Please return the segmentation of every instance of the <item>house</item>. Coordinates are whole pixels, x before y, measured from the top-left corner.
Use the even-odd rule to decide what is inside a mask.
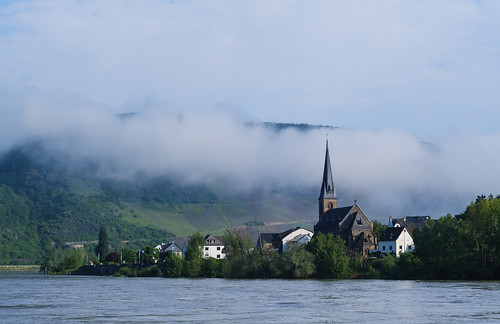
[[[346,247],[352,252],[367,256],[371,250],[376,249],[376,238],[373,232],[373,225],[355,201],[354,205],[338,208],[338,199],[333,180],[333,175],[331,167],[327,140],[323,177],[319,199],[319,221],[314,227],[314,231],[315,235],[319,233],[327,234],[330,233],[340,236],[346,243]]]
[[[211,234],[209,234],[205,236],[205,242],[203,248],[203,256],[206,258],[212,257],[213,258],[220,259],[225,258],[224,243],[224,238],[219,236],[217,237]]]
[[[384,232],[381,237],[379,241],[379,245],[378,250],[382,253],[395,253],[395,257],[399,257],[401,253],[403,253],[414,250],[414,245],[412,237],[406,227],[403,227],[397,224],[393,227],[388,227]]]
[[[164,253],[168,251],[172,251],[172,253],[182,258],[183,254],[183,252],[181,248],[174,242],[169,242],[168,244],[162,243],[154,248],[161,252],[159,253]]]
[[[257,246],[264,249],[273,249],[281,253],[285,252],[290,246],[303,244],[308,243],[313,236],[314,233],[312,231],[299,227],[295,227],[297,228],[290,229],[281,233],[262,233],[260,234],[257,242]]]
[[[426,223],[431,219],[430,216],[405,216],[407,217],[399,218],[391,218],[390,216],[389,223],[393,226],[394,226],[398,225],[402,227],[406,227],[409,233],[413,236],[413,233],[415,229],[416,229],[421,232],[422,232],[424,228]]]

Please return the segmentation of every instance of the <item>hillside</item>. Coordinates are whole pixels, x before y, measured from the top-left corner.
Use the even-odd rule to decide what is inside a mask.
[[[42,249],[48,244],[63,246],[65,242],[95,241],[100,227],[107,227],[113,249],[124,245],[133,248],[165,242],[174,237],[186,236],[198,230],[204,233],[210,232],[220,234],[228,227],[254,225],[253,231],[268,231],[302,225],[311,228],[315,218],[315,192],[309,188],[303,191],[286,192],[269,189],[256,189],[250,192],[234,192],[223,184],[208,186],[201,184],[184,184],[173,176],[163,176],[151,178],[141,175],[126,180],[104,179],[93,174],[91,165],[77,172],[69,171],[59,162],[57,157],[48,155],[40,142],[12,149],[0,158],[0,263],[35,263],[39,261]]]

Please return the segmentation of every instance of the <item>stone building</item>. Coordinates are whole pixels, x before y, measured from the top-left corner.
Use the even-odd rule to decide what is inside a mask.
[[[330,233],[340,236],[346,243],[346,247],[351,251],[366,256],[369,254],[370,250],[375,250],[377,242],[373,230],[373,225],[355,201],[354,205],[338,208],[338,199],[334,184],[329,154],[328,142],[327,140],[323,177],[319,199],[319,221],[314,227],[314,234],[321,233],[325,234]]]

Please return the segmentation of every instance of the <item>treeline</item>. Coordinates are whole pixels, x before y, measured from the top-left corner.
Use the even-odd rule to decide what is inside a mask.
[[[273,250],[255,248],[253,241],[247,233],[235,230],[229,231],[224,234],[226,259],[203,258],[201,248],[204,242],[203,236],[199,233],[194,234],[188,242],[188,247],[184,260],[171,253],[163,254],[153,273],[167,277],[267,278],[327,278],[332,279],[355,278],[448,280],[500,280],[500,197],[490,197],[480,196],[468,206],[463,214],[456,217],[448,215],[437,220],[430,220],[422,232],[414,231],[415,252],[407,252],[396,258],[392,255],[377,255],[367,258],[362,258],[357,255],[346,253],[345,244],[340,238],[331,234],[318,234],[308,244],[290,248],[281,254]],[[120,274],[127,275],[126,270]]]

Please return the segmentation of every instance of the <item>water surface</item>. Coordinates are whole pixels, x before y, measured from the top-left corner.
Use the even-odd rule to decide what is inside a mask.
[[[7,323],[100,322],[146,323],[257,323],[341,323],[352,322],[444,323],[495,322],[500,321],[500,282],[437,282],[415,281],[355,280],[322,281],[318,280],[245,280],[199,279],[127,278],[72,276],[44,276],[36,274],[0,273],[0,322]]]

